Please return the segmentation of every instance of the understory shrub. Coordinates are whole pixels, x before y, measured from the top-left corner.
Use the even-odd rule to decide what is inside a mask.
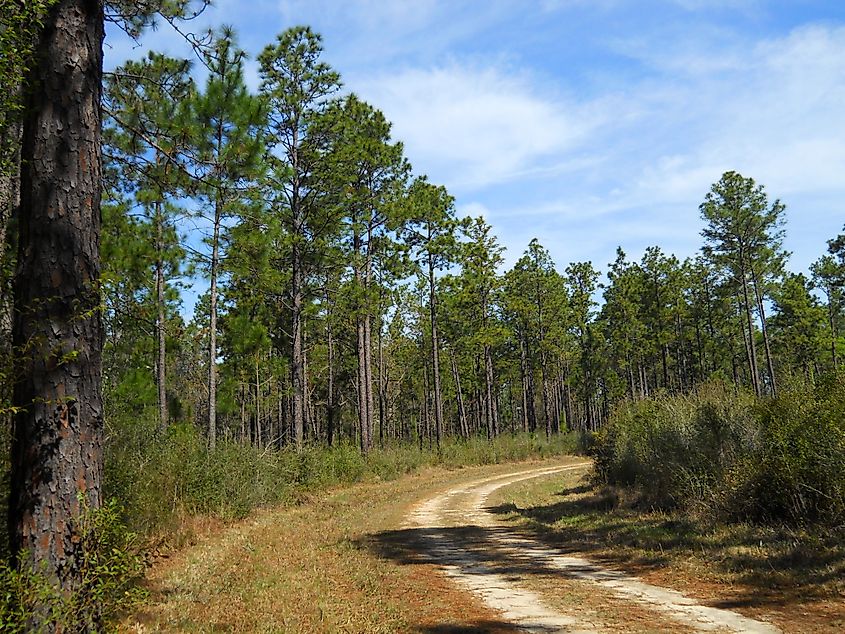
[[[415,443],[391,441],[363,456],[356,445],[345,439],[331,447],[306,445],[300,453],[290,448],[264,450],[230,441],[218,441],[215,450],[209,450],[201,433],[193,425],[177,424],[158,434],[154,420],[113,420],[109,430],[106,461],[106,491],[123,503],[129,527],[140,534],[162,536],[175,529],[185,515],[210,515],[225,519],[240,518],[259,506],[297,502],[306,494],[331,486],[371,479],[392,479],[430,465],[450,467],[489,464],[569,453],[578,449],[575,434],[556,435],[549,439],[535,434],[504,434],[491,441],[485,438],[445,439],[439,452],[425,444],[422,449]]]
[[[0,632],[104,631],[124,611],[136,605],[146,594],[138,583],[143,576],[146,566],[139,542],[135,534],[127,530],[122,520],[122,508],[113,499],[98,509],[86,509],[75,526],[79,547],[77,563],[82,581],[73,591],[64,593],[51,583],[42,569],[30,563],[26,551],[18,555],[19,566],[13,567],[5,558],[0,564]]]
[[[704,384],[690,394],[673,396],[664,395],[642,401],[626,403],[617,408],[609,423],[591,439],[590,453],[595,457],[597,477],[607,482],[638,488],[644,503],[659,507],[680,507],[727,519],[835,524],[845,521],[845,378],[841,375],[828,377],[815,386],[795,385],[783,390],[777,398],[760,399],[721,383]]]

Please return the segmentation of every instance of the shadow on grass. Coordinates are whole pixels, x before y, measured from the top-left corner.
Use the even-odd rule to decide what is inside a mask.
[[[734,585],[731,599],[710,604],[716,607],[771,606],[826,599],[836,595],[836,589],[829,587],[845,579],[845,533],[841,530],[824,534],[743,524],[706,527],[676,514],[620,506],[618,496],[614,490],[596,490],[582,485],[561,490],[556,497],[561,500],[551,504],[522,509],[511,503],[485,509],[514,524],[523,517],[538,539],[562,552],[583,554],[597,561],[619,567],[636,574],[663,567],[671,561],[697,559],[700,565],[728,577]]]

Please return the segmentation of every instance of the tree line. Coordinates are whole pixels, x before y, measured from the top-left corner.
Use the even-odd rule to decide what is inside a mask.
[[[106,325],[107,389],[140,416],[154,406],[162,428],[176,418],[202,426],[212,447],[219,437],[268,448],[351,439],[366,453],[377,443],[405,440],[438,446],[444,436],[494,435],[508,431],[597,430],[619,400],[647,398],[659,391],[681,392],[715,376],[760,395],[777,393],[778,382],[797,376],[808,381],[838,365],[842,340],[843,237],[833,239],[808,276],[787,272],[783,240],[786,207],[752,179],[730,171],[710,188],[698,210],[704,223],[701,253],[682,261],[654,246],[634,263],[619,249],[605,281],[591,262],[570,263],[561,273],[540,240],[533,240],[512,269],[502,272],[503,248],[484,218],[459,218],[448,190],[414,173],[382,112],[343,90],[339,74],[322,60],[321,38],[305,26],[286,30],[258,56],[261,87],[251,93],[244,84],[243,55],[231,31],[218,31],[200,55],[208,78],[197,86],[189,62],[155,54],[117,69],[106,82],[106,151],[108,162]],[[179,315],[179,286],[190,269],[210,284],[187,324]],[[191,225],[203,233],[204,247],[182,235]]]

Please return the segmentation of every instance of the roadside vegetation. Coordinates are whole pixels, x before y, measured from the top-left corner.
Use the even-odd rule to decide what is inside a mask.
[[[652,505],[645,489],[612,485],[595,481],[594,476],[567,475],[542,478],[512,485],[495,493],[489,500],[492,510],[505,523],[528,530],[557,549],[582,555],[607,567],[619,569],[658,586],[676,589],[713,606],[736,610],[754,618],[772,621],[787,632],[841,631],[845,623],[845,549],[842,528],[821,528],[811,524],[796,525],[779,522],[723,521],[682,504],[660,507]],[[538,584],[535,590],[548,596],[550,603],[565,600],[556,596],[553,584]]]
[[[263,506],[292,504],[335,485],[393,477],[427,467],[486,464],[573,451],[576,437],[588,438],[602,478],[611,485],[633,487],[644,507],[688,513],[692,517],[833,530],[843,525],[843,386],[836,374],[845,350],[845,234],[833,237],[807,272],[790,272],[784,243],[786,206],[750,177],[728,170],[703,194],[701,250],[683,260],[653,245],[632,261],[620,246],[604,277],[592,262],[557,263],[537,237],[511,259],[485,218],[462,217],[449,191],[415,170],[383,112],[342,87],[342,76],[325,61],[322,38],[308,26],[289,27],[254,55],[253,67],[230,27],[195,33],[185,25],[209,6],[206,0],[46,1],[0,4],[0,77],[9,89],[0,100],[0,421],[3,468],[2,500],[9,518],[0,573],[0,629],[98,629],[138,598],[133,589],[148,550],[189,542],[190,517],[236,520]],[[137,38],[158,19],[190,41],[191,60],[154,52],[102,73],[105,19]],[[197,296],[192,312],[182,305],[189,284]]]
[[[172,425],[166,434],[156,434],[156,421],[126,419],[110,427],[105,476],[106,494],[111,501],[99,509],[87,511],[79,527],[85,553],[83,583],[69,593],[58,593],[39,572],[0,564],[0,631],[23,632],[32,631],[31,616],[36,609],[48,609],[51,622],[73,629],[83,622],[96,629],[107,626],[150,599],[143,581],[149,563],[158,555],[168,554],[195,543],[199,537],[267,507],[280,509],[327,496],[327,492],[342,485],[364,482],[383,482],[438,466],[441,479],[451,470],[572,454],[578,447],[577,434],[556,435],[550,439],[532,434],[501,435],[491,442],[483,438],[451,439],[443,443],[439,452],[434,446],[392,443],[363,455],[357,447],[345,441],[331,447],[307,445],[303,450],[263,451],[251,445],[222,441],[211,452],[194,426]],[[310,531],[296,539],[306,541],[315,535]],[[367,501],[361,501],[360,515],[369,509]],[[399,517],[399,507],[391,512],[391,517]]]
[[[845,374],[827,376],[813,385],[799,383],[781,390],[777,397],[761,399],[722,383],[704,384],[686,395],[666,396],[621,405],[605,427],[594,435],[591,453],[595,456],[597,478],[609,484],[635,487],[646,506],[665,509],[680,508],[695,517],[708,520],[747,521],[827,529],[845,526]]]

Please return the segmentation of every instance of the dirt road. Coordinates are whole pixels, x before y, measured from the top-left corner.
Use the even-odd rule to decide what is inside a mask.
[[[594,587],[596,592],[614,596],[618,608],[653,614],[654,631],[688,631],[772,633],[781,631],[773,625],[749,618],[732,611],[706,606],[677,591],[651,585],[624,573],[606,569],[576,554],[558,552],[530,537],[504,525],[486,510],[488,497],[496,490],[523,480],[568,471],[586,470],[588,463],[563,466],[525,468],[503,475],[488,476],[447,490],[417,505],[408,516],[405,529],[416,536],[416,547],[425,561],[438,565],[458,585],[481,599],[520,630],[531,632],[602,632],[608,629],[596,613],[576,608],[566,609],[550,605],[545,598],[551,588],[541,594],[523,584],[525,576],[541,573],[554,584],[556,579],[569,583],[573,581]]]

